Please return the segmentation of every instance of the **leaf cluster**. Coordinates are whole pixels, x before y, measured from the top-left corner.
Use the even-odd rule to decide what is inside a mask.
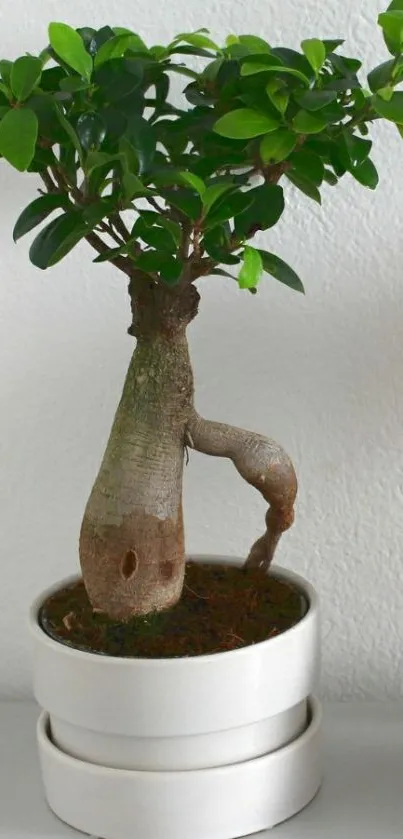
[[[372,143],[368,136],[371,123],[381,118],[391,121],[403,135],[403,92],[397,89],[403,81],[403,0],[395,0],[378,19],[391,57],[369,73],[366,86],[359,81],[360,61],[340,53],[343,41],[312,38],[302,42],[300,51],[274,46],[254,35],[230,35],[223,46],[216,45],[206,30],[180,34],[167,45],[147,46],[137,33],[118,27],[76,29],[56,22],[49,25],[49,43],[39,56],[25,55],[14,61],[0,60],[0,155],[18,170],[39,173],[45,188],[22,213],[14,229],[15,240],[42,224],[30,248],[30,260],[42,270],[58,262],[85,238],[99,253],[95,261],[110,261],[131,277],[145,278],[160,286],[187,284],[206,274],[230,275],[238,265],[239,287],[254,291],[264,271],[299,292],[304,289],[296,273],[276,255],[250,245],[255,233],[276,226],[285,209],[284,182],[320,204],[322,184],[336,185],[346,173],[366,187],[375,188],[379,177],[370,156]],[[179,74],[184,81],[182,102],[170,101],[171,76]]]

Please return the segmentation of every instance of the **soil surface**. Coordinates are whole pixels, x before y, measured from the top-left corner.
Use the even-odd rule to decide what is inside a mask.
[[[307,603],[299,590],[287,582],[258,570],[248,570],[231,566],[206,565],[188,562],[182,600],[170,610],[134,619],[126,623],[112,621],[102,614],[94,613],[81,580],[69,587],[60,590],[44,603],[39,616],[41,626],[52,638],[81,650],[118,657],[157,658],[187,657],[229,651],[267,640],[287,630],[300,621],[307,610]]]

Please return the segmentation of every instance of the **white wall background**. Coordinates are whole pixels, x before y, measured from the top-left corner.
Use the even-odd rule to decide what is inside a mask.
[[[278,561],[309,577],[321,592],[324,614],[324,694],[331,697],[387,698],[403,696],[403,581],[402,577],[403,421],[403,145],[393,125],[377,129],[374,156],[382,181],[375,194],[346,179],[337,191],[325,190],[322,210],[307,199],[292,198],[280,226],[261,239],[298,269],[308,289],[305,299],[267,278],[257,297],[240,293],[232,283],[218,278],[204,281],[201,314],[190,332],[201,413],[264,432],[282,442],[295,461],[300,481],[297,523],[279,548]],[[19,697],[30,691],[30,650],[25,621],[29,602],[41,588],[77,568],[77,540],[82,511],[104,447],[132,346],[125,332],[129,317],[124,278],[108,267],[91,265],[91,252],[84,246],[51,271],[42,274],[28,263],[26,242],[14,247],[10,236],[16,215],[33,197],[36,182],[0,165],[0,378],[1,523],[0,694]],[[48,20],[61,19],[75,25],[126,25],[138,29],[149,42],[160,42],[181,31],[207,25],[221,40],[229,32],[254,32],[292,47],[309,36],[347,38],[346,53],[362,55],[366,68],[387,58],[376,22],[383,0],[300,0],[220,0],[135,0],[69,0],[69,4],[51,0],[15,0],[0,7],[0,51],[5,58],[44,47]],[[194,456],[186,473],[186,519],[189,550],[243,555],[262,528],[264,509],[257,494],[242,484],[230,464]]]

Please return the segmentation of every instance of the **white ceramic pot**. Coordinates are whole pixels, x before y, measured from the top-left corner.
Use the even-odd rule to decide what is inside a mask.
[[[50,639],[37,623],[40,606],[49,595],[72,580],[65,581],[40,596],[31,611],[31,627],[35,644],[35,696],[45,712],[39,723],[38,736],[46,793],[51,808],[65,821],[83,831],[108,839],[211,839],[230,839],[268,827],[291,816],[308,803],[317,790],[321,779],[318,755],[319,709],[308,702],[317,682],[319,658],[319,621],[317,596],[311,586],[292,573],[276,568],[276,575],[299,586],[309,605],[305,617],[292,629],[267,641],[235,651],[183,659],[122,659],[82,652]],[[198,557],[199,561],[230,562],[226,557]],[[227,791],[217,797],[216,784]],[[85,802],[81,793],[85,785]]]

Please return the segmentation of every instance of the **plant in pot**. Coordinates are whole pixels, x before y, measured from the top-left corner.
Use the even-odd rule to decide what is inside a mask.
[[[30,615],[35,644],[35,694],[44,711],[38,726],[39,747],[48,803],[60,818],[83,831],[106,838],[226,839],[257,831],[286,819],[313,799],[321,780],[319,753],[320,708],[313,697],[318,665],[318,608],[316,594],[307,582],[281,569],[268,573],[281,534],[291,526],[298,483],[290,459],[278,444],[263,436],[201,418],[196,411],[186,333],[198,309],[203,276],[235,279],[246,293],[255,293],[264,272],[299,292],[304,289],[296,273],[278,255],[251,243],[256,233],[274,227],[284,211],[283,181],[319,203],[321,183],[335,185],[347,173],[370,189],[377,185],[377,171],[370,158],[369,125],[382,117],[403,126],[403,94],[394,90],[403,79],[403,0],[399,0],[379,19],[392,57],[369,74],[367,90],[357,77],[361,62],[339,54],[342,41],[312,39],[302,42],[301,52],[270,45],[257,35],[230,36],[222,48],[203,30],[178,35],[169,45],[148,47],[138,35],[123,28],[75,29],[59,22],[49,25],[49,44],[40,55],[0,61],[0,154],[18,170],[37,173],[43,183],[38,197],[21,213],[14,230],[15,241],[42,224],[29,249],[32,263],[43,270],[55,265],[84,239],[97,251],[95,262],[107,262],[126,276],[132,315],[129,332],[137,341],[104,457],[85,511],[80,538],[81,577],[65,581],[39,597]],[[239,473],[269,503],[265,531],[244,560],[200,557],[186,565],[182,511],[182,472],[190,450],[232,460]],[[168,97],[173,77],[185,79],[183,97]]]

